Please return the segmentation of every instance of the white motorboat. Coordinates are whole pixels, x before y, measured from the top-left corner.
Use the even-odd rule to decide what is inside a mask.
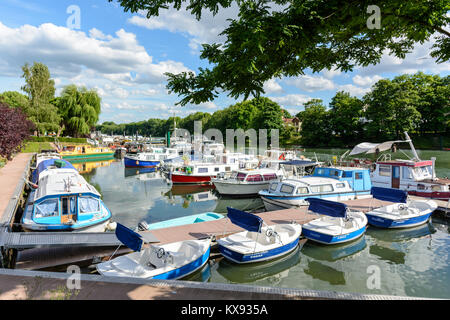
[[[129,277],[147,279],[159,279],[172,280],[184,278],[202,268],[207,262],[209,258],[211,242],[211,238],[199,240],[188,240],[157,246],[151,244],[148,248],[142,249],[143,241],[139,234],[117,223],[116,233],[117,237],[126,245],[135,251],[135,252],[121,256],[105,262],[101,263],[96,266],[97,270],[101,275],[119,277]]]
[[[319,218],[303,225],[303,236],[311,240],[324,244],[335,244],[347,242],[354,240],[362,236],[366,229],[368,221],[364,213],[357,211],[350,211],[345,204],[316,198],[305,199],[309,202],[309,213],[318,214]]]
[[[279,224],[270,226],[266,226],[261,218],[253,214],[231,208],[228,208],[228,213],[227,217],[234,224],[246,230],[217,240],[221,254],[227,259],[236,263],[241,264],[259,262],[271,260],[285,255],[292,251],[297,247],[302,230],[302,226],[296,223],[288,224]]]
[[[243,196],[255,195],[260,191],[268,188],[271,182],[280,181],[283,176],[281,172],[273,169],[249,169],[245,170],[238,170],[233,172],[230,178],[216,178],[211,180],[215,186],[217,191],[222,195]]]
[[[426,223],[429,219],[431,215],[437,208],[437,203],[432,200],[409,200],[407,191],[395,189],[387,188],[373,187],[371,192],[374,199],[395,202],[392,204],[378,208],[366,213],[370,225],[382,228],[405,228],[417,226]]]

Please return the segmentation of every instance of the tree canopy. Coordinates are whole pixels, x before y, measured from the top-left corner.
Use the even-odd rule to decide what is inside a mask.
[[[350,1],[338,0],[257,0],[236,1],[228,0],[163,0],[159,1],[147,0],[117,0],[125,11],[136,12],[143,9],[148,18],[159,15],[159,11],[172,7],[177,10],[184,8],[200,20],[204,9],[216,14],[222,8],[227,8],[234,4],[239,6],[239,16],[230,20],[230,24],[221,34],[227,38],[224,44],[203,44],[201,58],[207,60],[212,68],[200,68],[198,73],[184,72],[177,74],[167,73],[169,78],[168,89],[181,97],[179,104],[184,105],[190,103],[197,104],[215,99],[222,90],[237,99],[242,96],[246,99],[251,95],[258,97],[264,92],[263,84],[274,77],[303,75],[306,69],[316,72],[333,69],[350,72],[356,66],[366,66],[379,63],[384,51],[401,59],[418,43],[422,43],[437,35],[431,56],[438,62],[448,61],[450,57],[450,32],[444,29],[450,21],[448,0],[411,1],[393,0],[354,0]],[[367,27],[372,14],[368,8],[375,5],[379,8],[381,21],[380,28]]]

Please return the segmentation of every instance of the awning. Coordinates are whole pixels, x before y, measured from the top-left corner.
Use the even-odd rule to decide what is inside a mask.
[[[322,199],[318,198],[307,198],[306,201],[309,202],[309,210],[316,213],[329,216],[335,217],[339,217],[346,218],[347,205],[337,202]]]
[[[406,191],[397,189],[387,188],[376,187],[372,187],[371,192],[373,198],[380,200],[388,201],[398,203],[406,203],[407,201],[408,194]]]
[[[394,143],[398,143],[407,142],[407,141],[398,140],[400,141],[389,141],[381,143],[369,143],[367,142],[361,143],[354,147],[352,151],[350,152],[349,156],[357,154],[365,153],[369,154],[370,153],[374,153],[378,150],[380,152],[385,151],[391,149],[391,148]]]
[[[253,214],[242,211],[228,207],[227,206],[227,210],[228,212],[227,216],[231,221],[232,223],[240,227],[249,231],[257,232],[261,232],[261,229],[263,221],[260,217]]]
[[[144,242],[142,238],[139,234],[124,226],[119,223],[118,222],[116,228],[115,233],[117,238],[126,246],[136,252],[140,251]]]

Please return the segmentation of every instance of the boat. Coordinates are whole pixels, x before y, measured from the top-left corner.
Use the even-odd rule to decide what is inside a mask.
[[[230,178],[223,178],[219,177],[211,180],[219,194],[233,196],[246,196],[257,195],[260,190],[267,189],[272,181],[279,181],[283,178],[282,172],[271,169],[247,169],[245,170],[238,170],[233,172]]]
[[[173,184],[211,184],[211,179],[216,177],[220,174],[232,173],[232,171],[238,169],[238,164],[228,164],[206,163],[194,163],[196,164],[186,165],[176,169],[168,174]]]
[[[41,153],[36,153],[34,168],[37,168],[42,161],[52,159],[61,159],[61,155],[57,152],[54,150],[42,150]]]
[[[35,188],[39,182],[39,178],[41,173],[48,169],[63,168],[68,168],[76,170],[76,169],[73,164],[72,164],[66,160],[63,160],[59,158],[48,158],[50,159],[41,160],[37,166],[32,172],[31,178],[31,182],[36,185]]]
[[[307,198],[323,198],[336,201],[343,201],[364,198],[370,198],[371,182],[369,169],[349,167],[316,167],[312,175],[296,178],[290,178],[277,182],[272,182],[268,189],[262,190],[258,193],[263,201],[267,211],[277,210],[308,205]]]
[[[178,157],[178,152],[176,149],[168,148],[155,148],[150,152],[143,152],[132,155],[124,155],[124,164],[126,168],[151,168],[159,166],[163,161],[168,162],[177,157]]]
[[[232,208],[228,208],[228,217],[232,223],[246,230],[217,240],[220,253],[227,259],[233,262],[240,264],[268,261],[285,255],[291,252],[298,246],[300,235],[302,231],[302,226],[294,222],[290,224],[278,224],[270,226],[265,225],[264,221],[259,216]]]
[[[308,239],[324,244],[334,244],[343,243],[355,240],[363,235],[367,226],[368,220],[364,213],[357,211],[350,211],[345,204],[338,202],[315,198],[308,198],[309,205],[308,212],[319,215],[320,217],[303,225],[302,227],[303,231],[302,235]]]
[[[63,146],[62,150],[59,151],[59,153],[63,159],[70,160],[88,160],[101,159],[114,158],[115,151],[108,147],[96,147],[91,145],[85,144],[87,145],[71,145]]]
[[[211,238],[196,240],[188,240],[161,245],[151,245],[147,248],[142,249],[143,241],[139,234],[117,223],[116,235],[119,240],[135,252],[114,258],[110,260],[96,265],[97,270],[102,276],[123,277],[128,277],[146,279],[155,279],[174,280],[184,278],[203,268],[209,259],[211,242]]]
[[[138,227],[140,231],[161,229],[171,227],[194,224],[208,221],[212,221],[222,219],[226,217],[224,215],[212,212],[205,212],[207,213],[202,213],[183,217],[172,219],[154,223],[148,224],[147,222],[143,221],[139,223]]]
[[[366,213],[370,225],[382,228],[405,228],[417,226],[425,223],[429,220],[431,215],[437,208],[437,203],[432,200],[409,200],[407,191],[402,190],[387,188],[373,187],[371,192],[374,199],[394,202],[395,203],[382,207],[376,208]]]
[[[70,163],[65,160],[52,159],[41,162],[37,169],[38,173],[36,176],[38,180],[36,185],[31,190],[26,203],[23,215],[21,219],[21,227],[26,231],[56,231],[101,232],[106,231],[112,228],[114,224],[110,223],[111,215],[110,211],[103,202],[100,195],[96,189],[86,181]]]
[[[413,156],[411,159],[400,159],[392,160],[390,156],[386,155],[380,156],[375,163],[375,167],[371,174],[372,186],[397,189],[408,191],[408,194],[438,200],[448,201],[450,198],[450,179],[436,177],[435,168],[435,157],[430,160],[421,160],[418,155],[412,142],[406,131],[405,134],[406,140],[393,141],[389,141],[378,144],[368,143],[362,143],[354,147],[349,155],[365,153],[367,154],[376,153],[395,148],[394,146],[400,143],[409,143]]]

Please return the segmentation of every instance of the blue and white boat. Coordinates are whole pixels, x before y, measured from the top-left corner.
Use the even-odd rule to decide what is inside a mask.
[[[201,269],[207,263],[210,253],[211,239],[193,240],[189,240],[161,245],[150,245],[148,248],[142,249],[143,241],[139,234],[117,223],[116,235],[119,240],[135,252],[121,256],[99,264],[95,267],[101,275],[119,277],[129,277],[147,279],[155,279],[174,280],[186,277]]]
[[[217,220],[225,218],[224,215],[213,212],[208,212],[182,217],[168,220],[154,223],[148,224],[144,221],[138,224],[139,230],[153,230],[165,228],[178,226],[185,225],[189,225],[204,222]]]
[[[349,167],[317,167],[312,175],[298,178],[286,179],[276,182],[271,183],[267,190],[261,190],[259,194],[263,201],[267,211],[279,210],[308,205],[307,198],[320,198],[335,201],[343,201],[364,198],[370,198],[371,182],[369,169]]]
[[[227,259],[236,263],[241,264],[259,262],[271,260],[285,255],[294,250],[298,245],[300,236],[302,229],[301,225],[295,223],[289,224],[280,224],[269,226],[265,225],[261,218],[253,214],[231,208],[228,208],[228,217],[232,223],[246,230],[217,240],[220,253]]]
[[[114,223],[110,223],[111,215],[110,211],[103,202],[100,195],[97,190],[84,179],[72,165],[65,160],[49,159],[51,160],[45,160],[40,163],[33,176],[37,183],[30,191],[21,221],[22,228],[26,231],[69,231],[102,232],[113,228]]]
[[[377,187],[373,187],[371,192],[374,199],[395,202],[392,204],[374,209],[366,213],[370,225],[382,228],[407,228],[417,226],[425,223],[429,220],[432,213],[436,210],[438,206],[436,202],[432,200],[409,200],[407,191],[403,190]]]
[[[302,235],[308,239],[324,244],[335,244],[348,242],[356,239],[362,236],[366,229],[368,221],[364,213],[356,211],[349,211],[346,204],[315,198],[308,198],[307,200],[310,204],[308,209],[310,213],[321,215],[320,217],[302,226],[303,230]]]
[[[166,163],[178,157],[178,150],[171,148],[153,148],[151,152],[143,152],[133,155],[128,155],[124,156],[124,164],[126,168],[151,168],[159,166],[161,163],[166,162]]]

